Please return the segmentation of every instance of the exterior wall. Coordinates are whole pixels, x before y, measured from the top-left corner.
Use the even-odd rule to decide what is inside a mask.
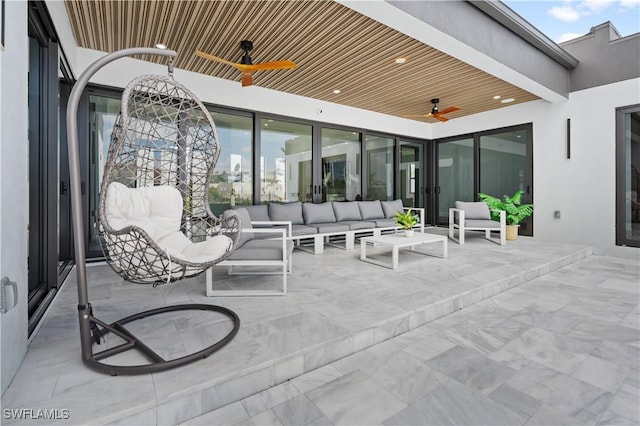
[[[640,77],[640,33],[621,38],[611,23],[607,22],[591,29],[590,33],[562,44],[563,48],[580,60],[580,66],[573,70],[570,75],[572,92],[589,88]]]
[[[0,54],[0,155],[0,273],[2,277],[7,276],[18,284],[19,301],[17,306],[4,314],[0,314],[1,320],[1,379],[2,393],[6,390],[21,363],[26,352],[27,342],[27,312],[28,278],[27,272],[28,238],[28,129],[27,81],[28,65],[27,2],[10,2],[5,2],[5,48]]]
[[[637,248],[615,246],[615,108],[640,103],[640,79],[633,79],[571,93],[568,102],[553,104],[543,101],[536,101],[450,121],[433,127],[433,138],[438,138],[531,122],[533,126],[534,234],[535,239],[592,245],[595,254],[639,258],[640,252]],[[571,159],[566,158],[566,118],[571,118]],[[561,210],[561,218],[556,220],[553,216],[555,210]]]

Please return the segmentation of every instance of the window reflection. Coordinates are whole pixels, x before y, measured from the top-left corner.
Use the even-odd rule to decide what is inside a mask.
[[[473,191],[474,179],[473,139],[469,138],[439,143],[437,147],[438,151],[438,209],[439,223],[446,223],[448,220],[448,211],[450,207],[454,207],[455,201],[474,201],[474,195]]]
[[[337,201],[354,200],[360,196],[360,157],[361,153],[360,142],[360,134],[356,132],[324,128],[322,128],[322,201]]]
[[[99,195],[100,186],[103,178],[105,164],[107,159],[111,136],[114,124],[120,108],[121,100],[118,98],[114,98],[96,95],[90,95],[89,99],[91,116],[90,121],[93,125],[91,128],[91,141],[89,153],[90,157],[89,184],[90,218],[88,252],[101,252],[100,238],[96,223],[98,211]]]
[[[393,200],[394,194],[394,139],[390,138],[374,136],[366,136],[367,166],[367,183],[366,200]]]
[[[312,159],[312,126],[301,124],[269,119],[260,119],[261,134],[260,173],[260,196],[261,202],[278,201],[311,201],[313,192],[311,163]]]
[[[211,179],[209,190],[209,202],[213,213],[219,215],[231,205],[253,205],[252,143],[253,139],[253,117],[216,112],[211,113],[217,129],[221,151]]]

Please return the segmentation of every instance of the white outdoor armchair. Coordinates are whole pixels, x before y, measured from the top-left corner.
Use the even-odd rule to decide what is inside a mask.
[[[499,232],[499,244],[504,246],[506,238],[506,211],[499,211],[500,222],[492,220],[490,210],[485,202],[467,202],[455,201],[455,208],[449,208],[449,238],[456,241],[454,237],[455,231],[457,228],[459,237],[457,241],[460,245],[465,243],[465,231],[485,231],[485,238],[491,241],[498,242],[491,239],[491,232]]]

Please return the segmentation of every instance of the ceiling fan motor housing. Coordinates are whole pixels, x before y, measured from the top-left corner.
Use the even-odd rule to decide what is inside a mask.
[[[439,102],[439,98],[434,98],[430,100],[433,105],[431,113],[434,114],[435,114],[439,111],[437,105]]]
[[[249,54],[249,53],[253,48],[253,44],[251,41],[247,40],[243,40],[240,42],[241,48],[244,52],[244,53],[241,59],[241,64],[250,65],[252,65],[252,60]]]

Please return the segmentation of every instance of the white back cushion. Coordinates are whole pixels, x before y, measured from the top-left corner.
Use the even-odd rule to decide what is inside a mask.
[[[105,214],[108,224],[115,230],[119,230],[129,226],[136,226],[141,228],[150,235],[152,239],[157,240],[180,229],[180,225],[182,210],[182,199],[178,189],[168,186],[162,186],[135,188],[129,188],[117,182],[113,182],[108,186],[105,202]]]

